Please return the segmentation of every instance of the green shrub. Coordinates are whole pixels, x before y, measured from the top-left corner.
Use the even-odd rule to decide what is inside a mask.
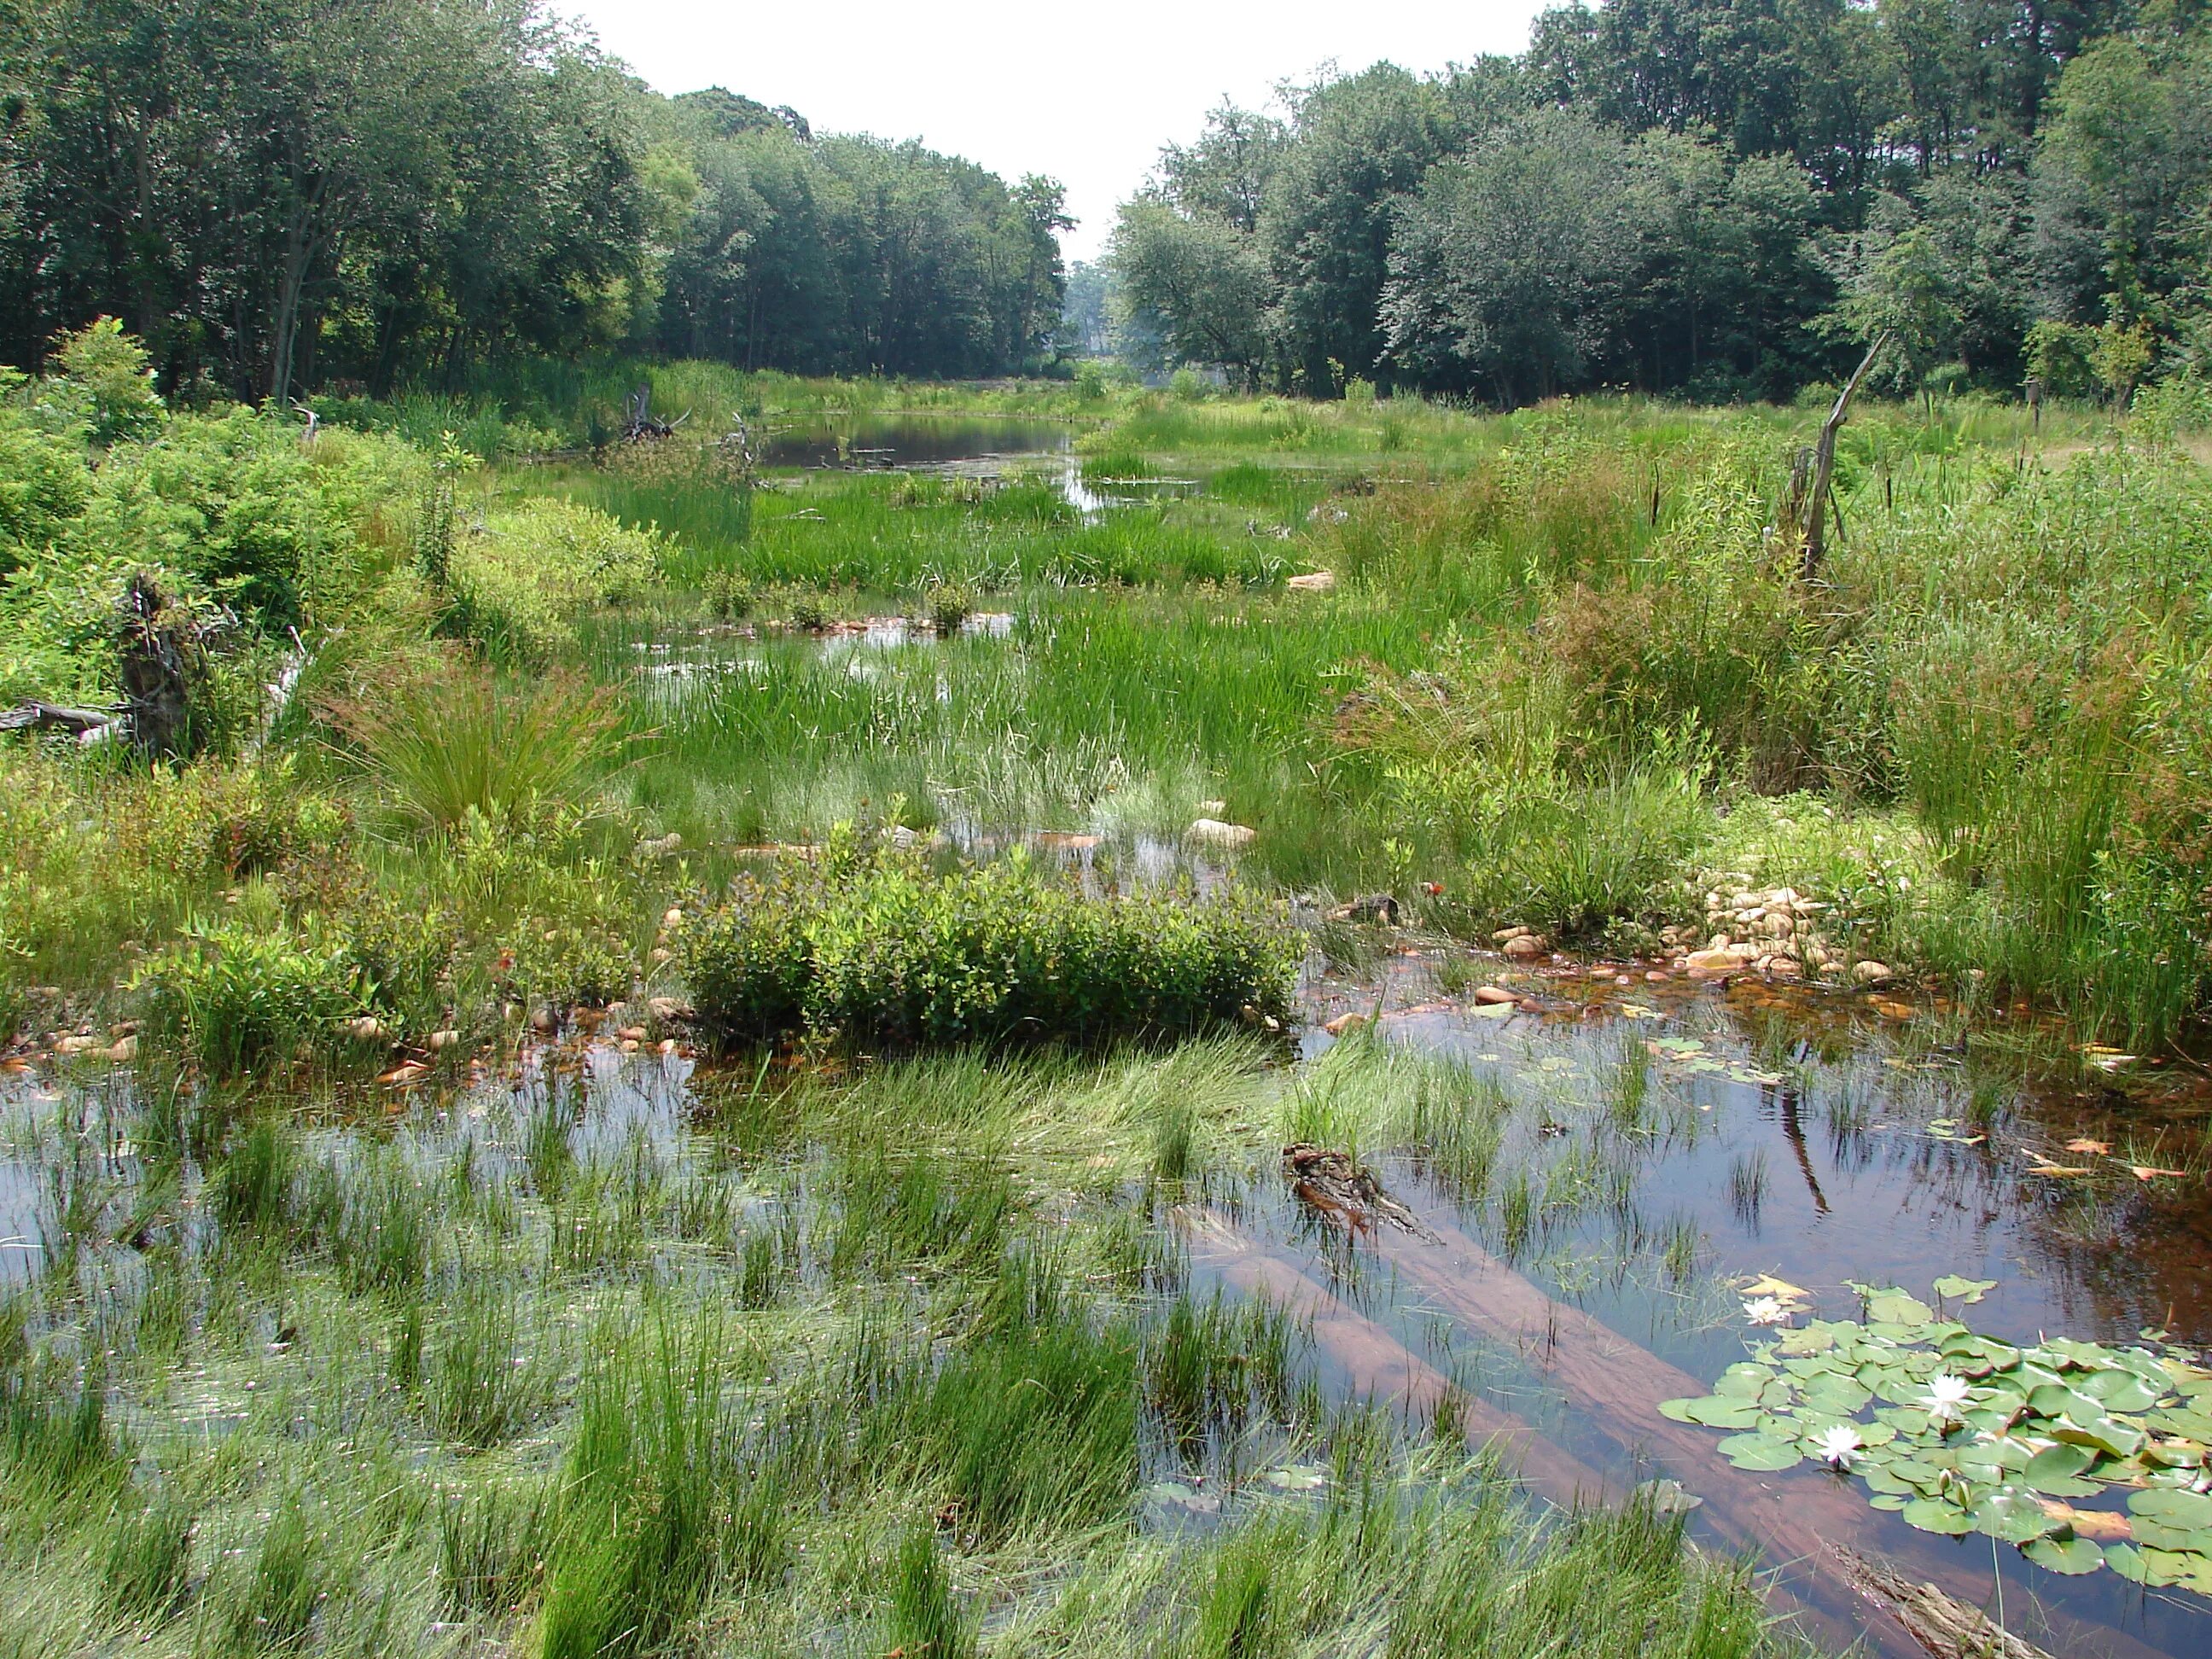
[[[1094,1041],[1127,1035],[1182,1033],[1238,1018],[1244,1008],[1285,1012],[1298,952],[1275,909],[1236,894],[1201,906],[1151,897],[1091,901],[1068,889],[1039,884],[1014,861],[933,878],[909,864],[885,859],[866,865],[846,881],[788,870],[772,884],[747,884],[730,902],[686,927],[678,957],[703,1020],[725,1042],[795,1027],[855,1042],[923,1043],[1020,1041]]]
[[[923,598],[928,623],[933,630],[942,637],[957,634],[979,606],[975,590],[966,583],[940,582],[927,589]]]
[[[189,927],[184,938],[143,963],[131,987],[143,1000],[151,1030],[176,1041],[213,1074],[235,1075],[288,1055],[295,1043],[329,1034],[337,1021],[365,1012],[373,989],[344,946],[310,940],[290,933],[224,923]]]
[[[511,660],[524,663],[545,662],[574,643],[575,625],[591,606],[632,599],[657,580],[664,548],[658,531],[628,528],[610,514],[563,497],[532,499],[458,535],[447,563],[459,629]]]
[[[103,444],[139,436],[160,426],[165,404],[154,388],[155,377],[144,346],[114,318],[103,316],[61,338],[53,356],[62,371],[61,380],[49,383],[48,398],[82,417],[94,437]]]

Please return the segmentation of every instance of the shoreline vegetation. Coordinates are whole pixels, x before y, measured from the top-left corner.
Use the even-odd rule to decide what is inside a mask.
[[[1485,1000],[1567,958],[1673,980],[1798,981],[1890,1006],[1936,990],[1962,1030],[2027,1005],[2064,1032],[2061,1064],[2184,1054],[2207,1004],[2203,618],[2212,483],[2187,426],[2063,404],[1865,403],[1841,433],[1835,538],[1816,585],[1801,579],[1784,498],[1817,410],[1565,399],[1502,416],[1400,398],[1317,404],[1179,387],[803,382],[685,363],[608,372],[696,415],[676,435],[537,459],[602,416],[495,404],[326,407],[318,420],[156,409],[104,441],[79,414],[145,381],[14,381],[0,413],[9,524],[0,701],[112,708],[157,659],[177,671],[167,754],[117,733],[27,731],[0,750],[0,1010],[10,1024],[9,1154],[40,1167],[39,1269],[0,1296],[10,1639],[39,1654],[130,1639],[177,1654],[497,1648],[535,1656],[831,1650],[1278,1653],[1374,1638],[1402,1653],[1806,1654],[1845,1638],[1695,1516],[1665,1481],[1608,1505],[1547,1509],[1470,1431],[1497,1414],[1454,1380],[1418,1416],[1322,1389],[1325,1364],[1419,1371],[1387,1334],[1348,1338],[1330,1295],[1278,1266],[1228,1295],[1208,1218],[1265,1192],[1274,1145],[1406,1147],[1472,1182],[1498,1156],[1486,1083],[1354,1035],[1304,1065],[1311,977],[1423,941],[1442,994]],[[967,468],[757,469],[723,439],[896,411],[1063,422],[1072,450]],[[1688,1285],[1698,1247],[1678,1230],[1640,1248]]]

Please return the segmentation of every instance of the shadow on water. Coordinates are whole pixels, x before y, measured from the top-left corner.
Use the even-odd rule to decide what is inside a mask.
[[[1058,422],[911,416],[864,416],[838,421],[823,421],[769,432],[756,447],[758,464],[768,468],[877,470],[935,468],[970,461],[1005,460],[1066,454],[1072,448],[1072,428]]]

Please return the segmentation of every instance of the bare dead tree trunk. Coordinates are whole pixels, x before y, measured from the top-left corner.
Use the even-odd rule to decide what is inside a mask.
[[[1814,451],[1812,484],[1803,510],[1800,576],[1810,581],[1816,576],[1824,553],[1826,510],[1832,477],[1836,439],[1856,391],[1890,337],[1887,331],[1878,336],[1841,391],[1822,429]]]
[[[199,640],[189,612],[161,591],[151,576],[143,571],[134,575],[118,606],[118,637],[119,676],[134,744],[149,758],[185,757],[191,750],[191,690],[200,660]]]

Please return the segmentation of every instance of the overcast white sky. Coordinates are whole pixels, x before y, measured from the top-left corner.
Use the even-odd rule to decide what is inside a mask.
[[[1109,230],[1115,205],[1143,180],[1163,143],[1191,137],[1223,95],[1250,106],[1264,103],[1279,81],[1305,78],[1326,63],[1352,70],[1384,58],[1419,71],[1522,47],[1539,0],[1478,0],[1454,5],[1427,0],[1121,0],[1080,9],[981,0],[951,6],[854,0],[775,6],[695,0],[553,0],[659,91],[673,94],[719,84],[769,104],[794,106],[819,131],[863,131],[969,157],[1012,180],[1031,170],[1060,179],[1080,224],[1063,242],[1070,258],[1091,258]]]

